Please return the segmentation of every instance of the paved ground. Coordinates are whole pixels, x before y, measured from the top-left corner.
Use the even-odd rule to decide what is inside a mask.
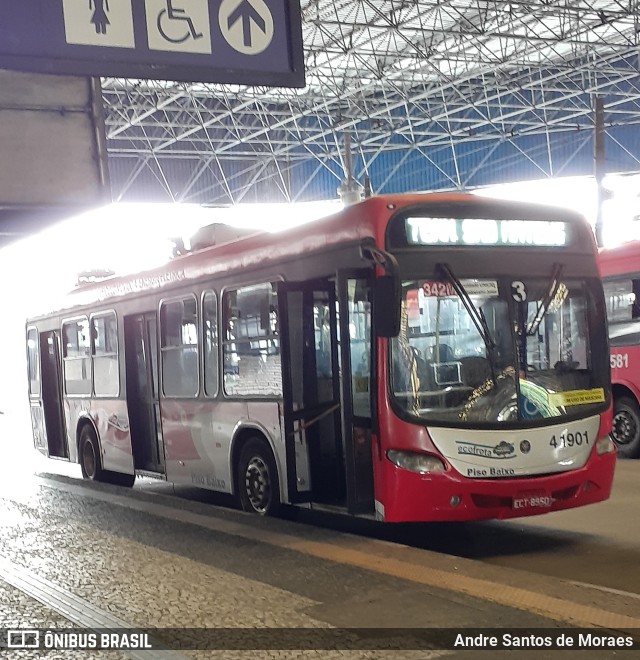
[[[152,629],[154,640],[180,650],[162,655],[160,651],[46,651],[44,657],[77,658],[165,657],[268,658],[495,658],[495,650],[465,650],[451,646],[457,634],[474,637],[483,634],[534,645],[567,633],[579,643],[579,632],[608,638],[627,634],[613,631],[640,631],[640,600],[508,567],[487,565],[473,560],[283,520],[263,520],[235,511],[161,494],[154,488],[127,490],[61,476],[16,469],[16,459],[8,456],[11,447],[0,430],[0,514],[0,628],[49,628],[85,631],[96,628]],[[513,645],[507,652],[518,658],[590,658],[639,657],[640,650],[607,649],[558,651],[539,646],[527,651]],[[11,650],[0,651],[8,658],[42,657],[44,652]],[[190,634],[195,649],[211,644],[219,650],[189,650],[185,643]]]

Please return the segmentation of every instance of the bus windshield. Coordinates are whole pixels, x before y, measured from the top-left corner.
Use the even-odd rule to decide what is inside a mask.
[[[528,278],[456,279],[453,272],[439,280],[405,280],[402,286],[402,319],[400,335],[391,342],[391,391],[403,413],[434,423],[449,425],[483,425],[498,427],[504,424],[524,425],[545,419],[599,412],[605,399],[605,376],[592,365],[589,331],[590,295],[589,284],[584,280],[560,280],[557,268],[548,278]]]

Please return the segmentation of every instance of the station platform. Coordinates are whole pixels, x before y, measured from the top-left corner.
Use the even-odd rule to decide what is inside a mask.
[[[559,580],[411,547],[360,532],[358,525],[319,526],[312,512],[285,511],[284,518],[259,518],[212,502],[209,495],[142,478],[132,489],[87,482],[71,476],[41,471],[14,472],[5,463],[0,470],[0,630],[39,632],[39,650],[13,647],[0,650],[0,656],[11,658],[276,658],[496,658],[496,648],[454,643],[457,636],[497,635],[503,649],[503,634],[511,635],[508,648],[519,658],[590,658],[639,657],[640,601]],[[151,648],[133,648],[135,636],[121,650],[75,649],[43,647],[45,631],[144,634]],[[633,640],[633,646],[556,649],[557,638],[565,634],[578,640],[578,633],[600,638]],[[552,638],[555,646],[519,646],[532,638]],[[424,533],[437,533],[441,527],[424,525]]]

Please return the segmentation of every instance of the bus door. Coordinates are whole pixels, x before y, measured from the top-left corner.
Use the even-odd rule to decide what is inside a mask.
[[[337,283],[338,297],[342,403],[341,410],[342,435],[344,439],[347,507],[351,514],[374,513],[374,492],[372,451],[372,393],[375,393],[373,344],[371,326],[371,271],[344,270],[338,272]]]
[[[62,398],[62,379],[61,368],[60,335],[57,331],[41,332],[40,337],[41,371],[42,375],[41,393],[47,443],[48,455],[54,457],[69,458],[69,453],[64,418]]]
[[[124,317],[127,402],[134,464],[135,470],[165,474],[165,459],[161,423],[159,399],[158,356],[158,348],[156,314],[152,312]]]
[[[344,462],[341,427],[335,283],[327,279],[307,282],[287,282],[279,284],[278,293],[283,385],[283,407],[288,491],[290,502],[314,502],[344,506],[346,501]]]

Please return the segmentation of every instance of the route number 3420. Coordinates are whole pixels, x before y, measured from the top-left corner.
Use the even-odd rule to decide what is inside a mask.
[[[624,353],[624,354],[620,353],[616,354],[610,354],[610,366],[612,369],[616,368],[620,369],[621,368],[628,368],[629,364],[628,354]]]

